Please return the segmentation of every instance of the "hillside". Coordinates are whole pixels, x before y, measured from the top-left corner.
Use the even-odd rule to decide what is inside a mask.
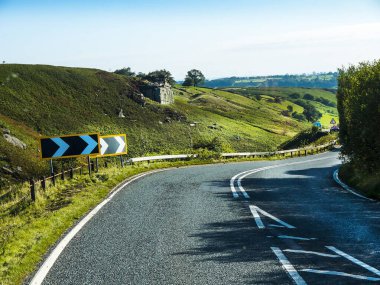
[[[328,73],[318,73],[298,75],[280,75],[264,76],[242,77],[235,77],[223,78],[211,80],[207,80],[204,85],[206,87],[216,88],[229,87],[294,87],[317,88],[337,88],[337,72],[330,72]]]
[[[136,84],[138,79],[94,69],[59,67],[36,65],[22,65],[2,64],[0,68],[0,128],[26,143],[26,150],[11,145],[0,135],[0,186],[6,184],[11,178],[24,179],[31,176],[38,176],[48,173],[48,164],[38,158],[38,136],[61,135],[70,133],[97,132],[103,134],[126,133],[128,138],[129,156],[138,156],[150,154],[167,153],[193,152],[200,148],[209,148],[216,137],[224,151],[255,151],[273,150],[303,129],[310,127],[309,123],[284,116],[280,113],[290,105],[302,113],[303,108],[285,99],[280,103],[276,103],[258,100],[223,90],[176,86],[175,91],[175,103],[167,107],[147,99],[144,106],[133,97],[137,94]],[[117,116],[122,108],[125,118]]]

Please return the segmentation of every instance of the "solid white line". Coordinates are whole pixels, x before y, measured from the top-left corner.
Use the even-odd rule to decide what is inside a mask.
[[[280,224],[286,227],[292,229],[293,229],[297,228],[281,220],[265,211],[260,208],[256,206],[252,206],[255,207],[257,211],[266,216],[274,220]]]
[[[362,198],[367,199],[365,200],[376,201],[372,199],[364,196],[356,192],[350,187],[341,181],[339,177],[339,169],[338,169],[334,172],[333,177],[333,179],[342,187],[347,191],[354,195],[355,195]]]
[[[312,159],[304,161],[292,162],[291,163],[279,164],[263,167],[261,168],[244,171],[237,174],[230,179],[230,188],[232,192],[234,198],[238,198],[239,196],[234,185],[236,180],[239,176],[243,175],[245,176],[238,180],[239,189],[245,197],[245,198],[249,198],[249,196],[246,192],[244,188],[241,184],[241,180],[247,176],[255,173],[270,169],[276,168],[293,165],[303,164],[305,163],[317,161],[331,159],[331,158],[335,158],[335,156],[331,156],[327,157]]]
[[[273,227],[284,228],[284,226],[280,225],[272,224],[268,224],[268,226]]]
[[[315,240],[315,238],[306,238],[293,236],[283,235],[279,235],[278,238],[287,239],[303,240],[307,241],[310,240]]]
[[[281,262],[282,266],[287,272],[297,285],[305,285],[307,284],[304,280],[295,269],[293,266],[285,256],[281,250],[277,247],[271,247],[272,250],[279,260]]]
[[[287,252],[298,253],[311,254],[325,257],[336,258],[340,257],[341,256],[337,255],[322,253],[313,251],[297,250],[290,249],[286,249],[282,251]]]
[[[355,258],[334,247],[332,246],[325,246],[329,249],[333,251],[339,255],[362,267],[375,274],[379,276],[380,276],[380,271],[377,269]]]
[[[159,169],[161,170],[156,170],[138,175],[119,186],[116,189],[111,195],[98,205],[88,214],[61,240],[41,266],[29,284],[36,285],[40,285],[43,281],[54,264],[60,255],[71,240],[83,227],[86,223],[90,221],[93,216],[95,216],[98,211],[105,205],[121,190],[126,186],[134,181],[147,175],[152,174],[158,172],[164,171],[164,169]]]
[[[380,278],[370,277],[359,275],[350,274],[342,272],[334,271],[321,270],[309,269],[303,269],[299,271],[306,272],[315,273],[320,274],[333,275],[349,277],[362,280],[373,281],[380,281]]]
[[[250,205],[249,207],[254,218],[257,225],[259,229],[265,228],[265,227],[257,211],[256,212],[256,207]]]

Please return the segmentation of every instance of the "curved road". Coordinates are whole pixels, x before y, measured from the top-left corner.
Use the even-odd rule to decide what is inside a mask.
[[[145,176],[129,184],[116,194],[74,237],[60,255],[41,284],[380,284],[380,205],[353,195],[338,187],[332,179],[332,173],[339,165],[338,152],[329,152],[324,154],[278,161],[251,162],[200,166],[168,170]]]

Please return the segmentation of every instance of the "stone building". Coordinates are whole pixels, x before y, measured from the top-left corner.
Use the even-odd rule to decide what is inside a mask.
[[[174,103],[174,95],[170,84],[166,82],[162,83],[153,83],[149,82],[139,87],[140,91],[142,92],[144,96],[162,104],[170,104]]]

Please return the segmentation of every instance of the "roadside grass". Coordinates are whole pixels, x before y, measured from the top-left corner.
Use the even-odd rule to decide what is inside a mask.
[[[85,175],[75,177],[71,180],[57,180],[56,186],[48,187],[45,192],[38,190],[35,203],[30,202],[16,213],[12,214],[2,211],[0,229],[1,236],[0,245],[0,284],[4,285],[13,284],[21,284],[30,278],[30,274],[37,269],[44,256],[66,231],[74,226],[81,218],[109,195],[112,189],[120,183],[133,175],[157,169],[219,163],[284,159],[290,157],[290,154],[263,158],[257,158],[247,157],[243,158],[223,159],[218,158],[215,153],[208,152],[209,156],[203,156],[203,159],[198,159],[183,161],[144,163],[122,168],[112,165],[108,168],[102,168],[91,176]],[[28,194],[29,186],[24,183],[22,192]],[[308,150],[308,154],[313,153]]]
[[[361,169],[357,169],[356,167],[349,163],[344,163],[341,167],[339,171],[339,175],[341,180],[346,184],[363,193],[367,196],[374,199],[380,200],[380,172],[371,173],[371,174],[363,172]]]

